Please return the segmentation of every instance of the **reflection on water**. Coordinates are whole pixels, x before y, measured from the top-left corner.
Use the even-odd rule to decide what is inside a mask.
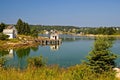
[[[9,54],[9,51],[7,50],[0,50],[0,58],[5,56]]]
[[[0,58],[4,58],[7,59],[15,57],[14,56],[14,50],[13,49],[9,49],[7,50],[0,50]]]
[[[18,58],[22,58],[28,56],[29,56],[30,50],[30,48],[20,48],[22,49],[17,49],[16,52],[16,56],[17,54]]]
[[[14,50],[13,49],[9,49],[9,51],[8,49],[9,54],[5,56],[7,57],[12,58],[14,57]]]
[[[53,51],[55,51],[59,50],[60,45],[50,45],[50,49]]]
[[[27,65],[27,60],[31,52],[32,51],[37,52],[39,50],[39,46],[34,47],[22,48],[16,49],[12,49],[4,50],[0,50],[0,58],[4,58],[6,60],[5,65],[7,67],[17,67],[21,68],[21,69],[26,67]],[[50,45],[49,48],[50,50],[55,51],[59,50],[59,46],[61,45]]]

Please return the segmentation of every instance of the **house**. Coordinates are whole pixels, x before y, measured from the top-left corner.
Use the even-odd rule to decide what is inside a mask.
[[[5,29],[3,29],[3,34],[5,34],[9,36],[9,40],[10,39],[16,38],[17,34],[17,28],[16,30],[15,26],[11,25],[9,26]]]
[[[50,39],[55,40],[59,40],[59,33],[58,35],[57,31],[52,31],[50,34]]]

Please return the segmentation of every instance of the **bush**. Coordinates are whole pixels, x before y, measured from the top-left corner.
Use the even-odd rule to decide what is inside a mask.
[[[2,33],[0,33],[0,40],[4,40],[8,39],[9,36]]]
[[[0,67],[3,67],[5,63],[5,59],[4,58],[0,58]]]
[[[28,58],[28,67],[40,67],[45,66],[46,62],[46,60],[44,60],[42,56],[38,56],[40,57],[36,57]]]

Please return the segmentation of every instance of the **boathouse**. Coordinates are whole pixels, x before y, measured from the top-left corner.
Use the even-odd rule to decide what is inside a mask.
[[[16,38],[17,34],[17,28],[16,30],[15,26],[11,25],[9,26],[5,29],[3,30],[3,34],[5,34],[9,36],[9,40],[10,39]]]
[[[57,31],[52,31],[50,34],[50,39],[53,40],[59,40],[59,35]]]

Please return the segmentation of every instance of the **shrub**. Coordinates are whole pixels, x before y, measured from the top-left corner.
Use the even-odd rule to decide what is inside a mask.
[[[2,33],[0,33],[0,40],[4,40],[8,39],[9,36]]]
[[[40,67],[45,66],[46,62],[45,58],[44,60],[42,56],[38,56],[40,57],[34,57],[28,58],[28,67]]]
[[[4,58],[0,58],[0,67],[3,67],[5,63],[5,59]]]

